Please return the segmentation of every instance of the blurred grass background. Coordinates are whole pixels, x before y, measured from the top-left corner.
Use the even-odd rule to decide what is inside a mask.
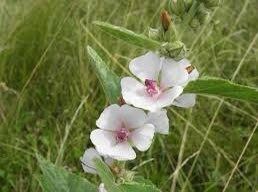
[[[97,183],[99,182],[97,177],[83,173],[79,160],[85,149],[91,146],[88,135],[95,126],[95,120],[107,104],[103,91],[89,63],[86,52],[86,46],[90,45],[100,52],[115,72],[122,75],[128,73],[127,68],[129,60],[144,52],[144,50],[131,46],[104,34],[91,24],[95,19],[126,27],[138,32],[147,32],[149,26],[158,26],[160,11],[167,6],[165,0],[146,1],[138,0],[35,0],[0,0],[0,153],[0,191],[40,191],[38,180],[40,173],[34,153],[39,153],[54,162]],[[226,190],[230,192],[250,192],[258,188],[258,132],[252,134],[258,119],[257,115],[258,107],[252,104],[229,100],[221,101],[222,98],[199,96],[197,104],[191,111],[174,107],[169,109],[170,123],[170,136],[157,136],[150,150],[145,153],[139,153],[136,160],[129,163],[128,167],[133,168],[152,181],[164,191],[193,191],[218,192],[223,190],[233,170],[235,171]],[[235,82],[257,87],[258,83],[258,45],[256,41],[258,29],[258,0],[227,0],[216,10],[210,25],[206,25],[197,33],[188,30],[184,35],[185,42],[191,50],[190,59],[203,75],[211,75],[231,79],[236,70]],[[245,153],[241,156],[248,139],[251,139]]]

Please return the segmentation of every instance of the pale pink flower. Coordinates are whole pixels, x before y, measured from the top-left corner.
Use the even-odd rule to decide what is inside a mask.
[[[126,103],[133,105],[136,107],[151,111],[157,111],[163,108],[168,106],[175,105],[185,107],[189,107],[189,101],[191,105],[193,97],[192,95],[185,97],[179,97],[183,91],[183,89],[192,78],[196,76],[195,72],[198,70],[194,70],[189,74],[186,68],[190,65],[185,58],[180,61],[176,61],[173,59],[165,57],[160,57],[156,54],[152,52],[148,52],[147,54],[143,55],[132,60],[129,65],[130,70],[140,81],[134,78],[130,77],[126,77],[121,80],[122,95]]]
[[[140,82],[134,78],[130,77],[126,77],[121,80],[122,95],[126,103],[134,105],[136,107],[151,111],[157,111],[165,107],[172,105],[173,101],[183,92],[183,85],[188,81],[189,75],[186,69],[173,59],[162,57],[161,58],[156,54],[152,52],[148,52],[148,53],[142,56],[136,58],[131,61],[129,65],[130,70],[136,77],[140,79]]]
[[[155,125],[147,122],[148,118],[144,111],[140,109],[135,108],[128,105],[119,106],[115,104],[106,108],[102,113],[96,123],[99,128],[92,131],[90,136],[91,142],[95,145],[96,149],[100,154],[109,156],[114,159],[123,161],[127,160],[131,160],[136,158],[136,154],[133,148],[134,147],[141,151],[146,151],[151,145],[155,130]],[[167,129],[166,127],[163,128]]]

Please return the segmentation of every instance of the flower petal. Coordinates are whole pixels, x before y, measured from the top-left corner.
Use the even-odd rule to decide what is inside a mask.
[[[160,68],[160,59],[158,55],[152,52],[148,52],[147,54],[141,56],[134,59],[130,62],[129,67],[130,70],[133,74],[144,82],[146,80],[144,79],[157,80],[159,74]]]
[[[121,80],[121,84],[122,94],[123,98],[127,104],[130,104],[136,107],[151,111],[156,110],[156,100],[151,97],[146,93],[145,86],[135,79],[131,77],[126,77]]]
[[[169,120],[167,116],[167,112],[166,110],[163,110],[155,112],[150,112],[148,113],[148,117],[146,123],[154,125],[155,129],[155,132],[162,134],[168,134],[169,132]]]
[[[182,86],[186,86],[189,81],[193,81],[197,79],[199,77],[199,73],[195,67],[193,70],[193,71],[190,72],[189,77],[187,82],[182,85]],[[185,59],[180,60],[178,63],[185,68],[189,67],[190,65],[191,67],[191,64],[189,60],[184,58]]]
[[[121,124],[120,110],[120,106],[113,104],[106,108],[105,109],[101,114],[99,118],[96,122],[96,125],[100,128],[106,130],[115,130],[119,128],[120,128]]]
[[[178,62],[183,68],[187,68],[187,67],[191,66],[191,64],[189,60],[185,58],[184,58],[179,61]]]
[[[194,69],[189,75],[189,77],[187,81],[184,83],[180,85],[184,87],[191,81],[195,81],[194,80],[198,79],[199,75],[199,71],[198,73],[197,69]]]
[[[119,143],[110,148],[106,148],[107,152],[112,158],[121,161],[132,160],[136,158],[136,154],[131,145],[127,142],[122,142],[124,143]]]
[[[183,92],[183,87],[179,86],[174,86],[174,87],[169,89],[161,94],[157,102],[157,104],[160,110],[161,109],[165,107],[169,107],[168,106],[172,105],[173,101]]]
[[[130,139],[134,146],[140,151],[146,151],[150,146],[152,142],[154,135],[155,130],[154,125],[150,124],[145,124],[143,127],[136,129],[132,132],[131,133]]]
[[[186,69],[176,61],[170,58],[163,58],[162,60],[161,79],[161,86],[164,90],[164,88],[168,88],[170,87],[184,84],[188,80],[189,76],[189,75]]]
[[[141,127],[145,122],[147,117],[144,111],[140,109],[132,107],[128,105],[123,105],[121,108],[121,115],[124,123],[126,127],[132,129]]]
[[[83,156],[80,160],[81,160],[82,166],[84,171],[88,173],[97,174],[95,165],[93,161],[96,157],[97,158],[101,159],[101,157],[99,153],[93,148],[90,148],[86,150]]]
[[[199,75],[199,71],[198,73],[197,69],[194,69],[189,75],[189,81],[193,81],[197,79],[198,79]]]
[[[95,146],[97,151],[102,155],[104,156],[105,155],[109,156],[110,155],[106,153],[105,148],[111,147],[115,145],[116,143],[116,141],[115,136],[113,132],[100,129],[96,129],[92,131],[90,135],[90,138],[92,142]]]
[[[189,108],[194,106],[196,102],[196,94],[182,94],[182,95],[175,99],[173,103],[173,105],[178,106],[178,107]]]
[[[135,159],[136,157],[136,155],[134,151],[128,142],[118,143],[116,141],[115,136],[113,132],[99,129],[96,129],[91,132],[90,138],[92,142],[95,146],[97,151],[102,155],[104,156],[108,156],[114,159],[122,161]]]

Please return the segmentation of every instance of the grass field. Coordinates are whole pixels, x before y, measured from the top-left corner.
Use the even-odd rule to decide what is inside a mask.
[[[115,72],[120,75],[127,74],[129,60],[145,51],[106,35],[90,23],[95,20],[105,21],[128,28],[140,33],[148,31],[148,27],[158,25],[160,11],[166,6],[166,0],[72,0],[0,0],[0,154],[0,191],[41,191],[38,181],[40,173],[35,154],[39,153],[51,161],[85,177],[98,184],[98,177],[83,173],[79,159],[85,149],[91,145],[89,134],[95,127],[95,121],[103,108],[108,104],[100,84],[89,63],[85,46],[90,45],[100,52]],[[170,136],[157,136],[153,145],[146,153],[139,153],[136,160],[129,163],[129,168],[133,168],[152,181],[165,192],[175,187],[175,191],[218,192],[224,190],[230,192],[255,192],[258,187],[258,131],[255,132],[258,120],[258,106],[248,103],[213,97],[199,96],[195,107],[190,110],[173,107],[168,110],[171,121]],[[222,6],[216,9],[210,25],[206,25],[197,33],[188,30],[183,36],[187,45],[191,50],[189,58],[202,74],[226,78],[242,84],[258,87],[258,24],[258,0],[225,0]]]

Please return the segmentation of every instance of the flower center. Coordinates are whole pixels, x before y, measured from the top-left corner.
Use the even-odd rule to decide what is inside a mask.
[[[121,142],[127,141],[128,138],[130,133],[128,129],[122,127],[121,129],[120,127],[120,129],[116,131],[116,141],[119,143],[123,143]]]
[[[156,95],[160,92],[160,90],[158,86],[156,81],[155,80],[151,80],[147,79],[145,81],[146,90],[148,94],[152,97]]]

